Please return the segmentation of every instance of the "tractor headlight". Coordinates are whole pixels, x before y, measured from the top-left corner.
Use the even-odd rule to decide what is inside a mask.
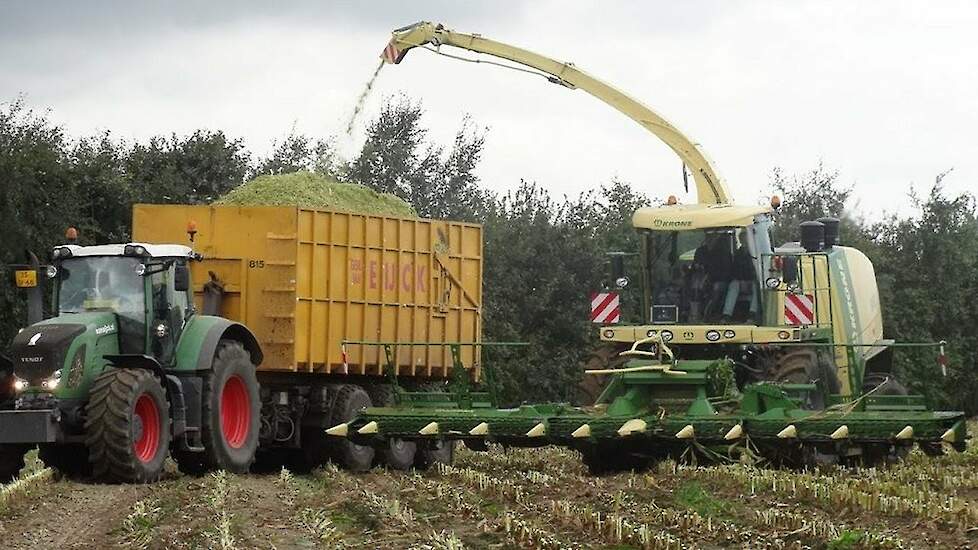
[[[661,340],[664,342],[668,342],[672,340],[673,338],[673,334],[671,331],[667,330],[663,330],[661,333]]]
[[[607,329],[603,332],[603,336],[608,339],[610,339],[615,337],[615,331],[612,329]]]
[[[169,331],[167,325],[164,323],[159,323],[155,328],[155,334],[158,338],[162,338],[166,337]]]
[[[52,265],[48,265],[50,266],[47,266],[45,272],[46,276],[50,279],[52,279],[56,277],[58,273],[58,271],[56,267]]]
[[[724,331],[723,336],[726,338],[730,339],[735,338],[736,334],[734,330],[729,330],[729,329]]]
[[[27,381],[15,376],[13,384],[13,389],[17,392],[21,392],[27,389],[29,385]]]
[[[647,333],[647,337],[650,338],[654,337],[657,335],[657,331],[655,330],[648,330]]]
[[[149,255],[145,247],[141,245],[125,245],[123,252],[125,256],[131,256],[144,257]]]
[[[54,248],[52,252],[52,257],[55,259],[64,259],[72,256],[72,252],[70,248],[65,246]]]
[[[715,342],[719,340],[721,336],[720,332],[717,330],[708,330],[705,335],[706,339],[711,342]]]
[[[43,381],[42,385],[45,389],[53,391],[58,387],[61,381],[62,375],[62,371],[59,369],[49,378]]]

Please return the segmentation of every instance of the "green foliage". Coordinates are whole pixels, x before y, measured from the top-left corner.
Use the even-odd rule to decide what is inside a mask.
[[[726,516],[729,513],[731,506],[729,502],[710,494],[698,482],[685,482],[675,490],[675,494],[676,504],[691,510],[703,517],[710,517],[717,518]]]
[[[378,214],[407,217],[415,217],[416,213],[411,206],[393,195],[376,192],[362,185],[336,182],[324,176],[305,171],[276,175],[263,175],[237,187],[219,199],[215,204],[238,205],[296,205],[312,208],[325,208],[353,212]]]
[[[827,547],[826,545],[827,550],[851,550],[857,548],[859,548],[865,536],[865,533],[861,531],[857,531],[845,530],[836,538],[828,542]]]

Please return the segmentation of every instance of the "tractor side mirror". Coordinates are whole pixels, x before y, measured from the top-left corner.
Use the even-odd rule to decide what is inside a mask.
[[[175,266],[174,277],[174,287],[177,292],[186,292],[190,287],[190,269],[185,265],[178,265]]]
[[[789,285],[797,284],[798,278],[798,257],[794,256],[782,256],[782,273],[784,282]]]

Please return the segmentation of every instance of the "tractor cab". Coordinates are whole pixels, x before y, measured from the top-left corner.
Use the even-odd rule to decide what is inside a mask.
[[[176,342],[192,307],[188,261],[193,258],[193,250],[183,245],[158,245],[130,243],[86,247],[71,245],[56,247],[53,252],[55,316],[69,324],[75,315],[92,317],[108,314],[104,323],[95,328],[105,333],[118,332],[119,353],[144,354],[154,357],[164,366],[172,361]]]

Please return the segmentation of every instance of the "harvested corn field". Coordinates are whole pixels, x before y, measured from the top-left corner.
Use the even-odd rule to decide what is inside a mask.
[[[337,182],[319,174],[303,171],[285,174],[260,176],[237,187],[214,203],[221,205],[260,206],[293,206],[402,217],[417,217],[417,214],[411,206],[394,195],[376,192],[362,185]]]
[[[835,468],[811,474],[738,465],[698,468],[665,461],[654,470],[601,477],[588,476],[574,452],[554,449],[472,452],[460,447],[454,466],[439,465],[427,472],[401,472],[378,469],[358,476],[328,465],[304,476],[285,470],[274,474],[237,476],[220,473],[198,478],[182,476],[169,466],[163,481],[154,485],[101,485],[58,479],[33,460],[18,479],[0,490],[0,534],[9,548],[416,548],[420,549],[565,548],[637,549],[646,548],[947,548],[972,546],[978,536],[978,448],[972,442],[965,453],[932,458],[915,451],[905,462],[889,468],[860,470]]]

